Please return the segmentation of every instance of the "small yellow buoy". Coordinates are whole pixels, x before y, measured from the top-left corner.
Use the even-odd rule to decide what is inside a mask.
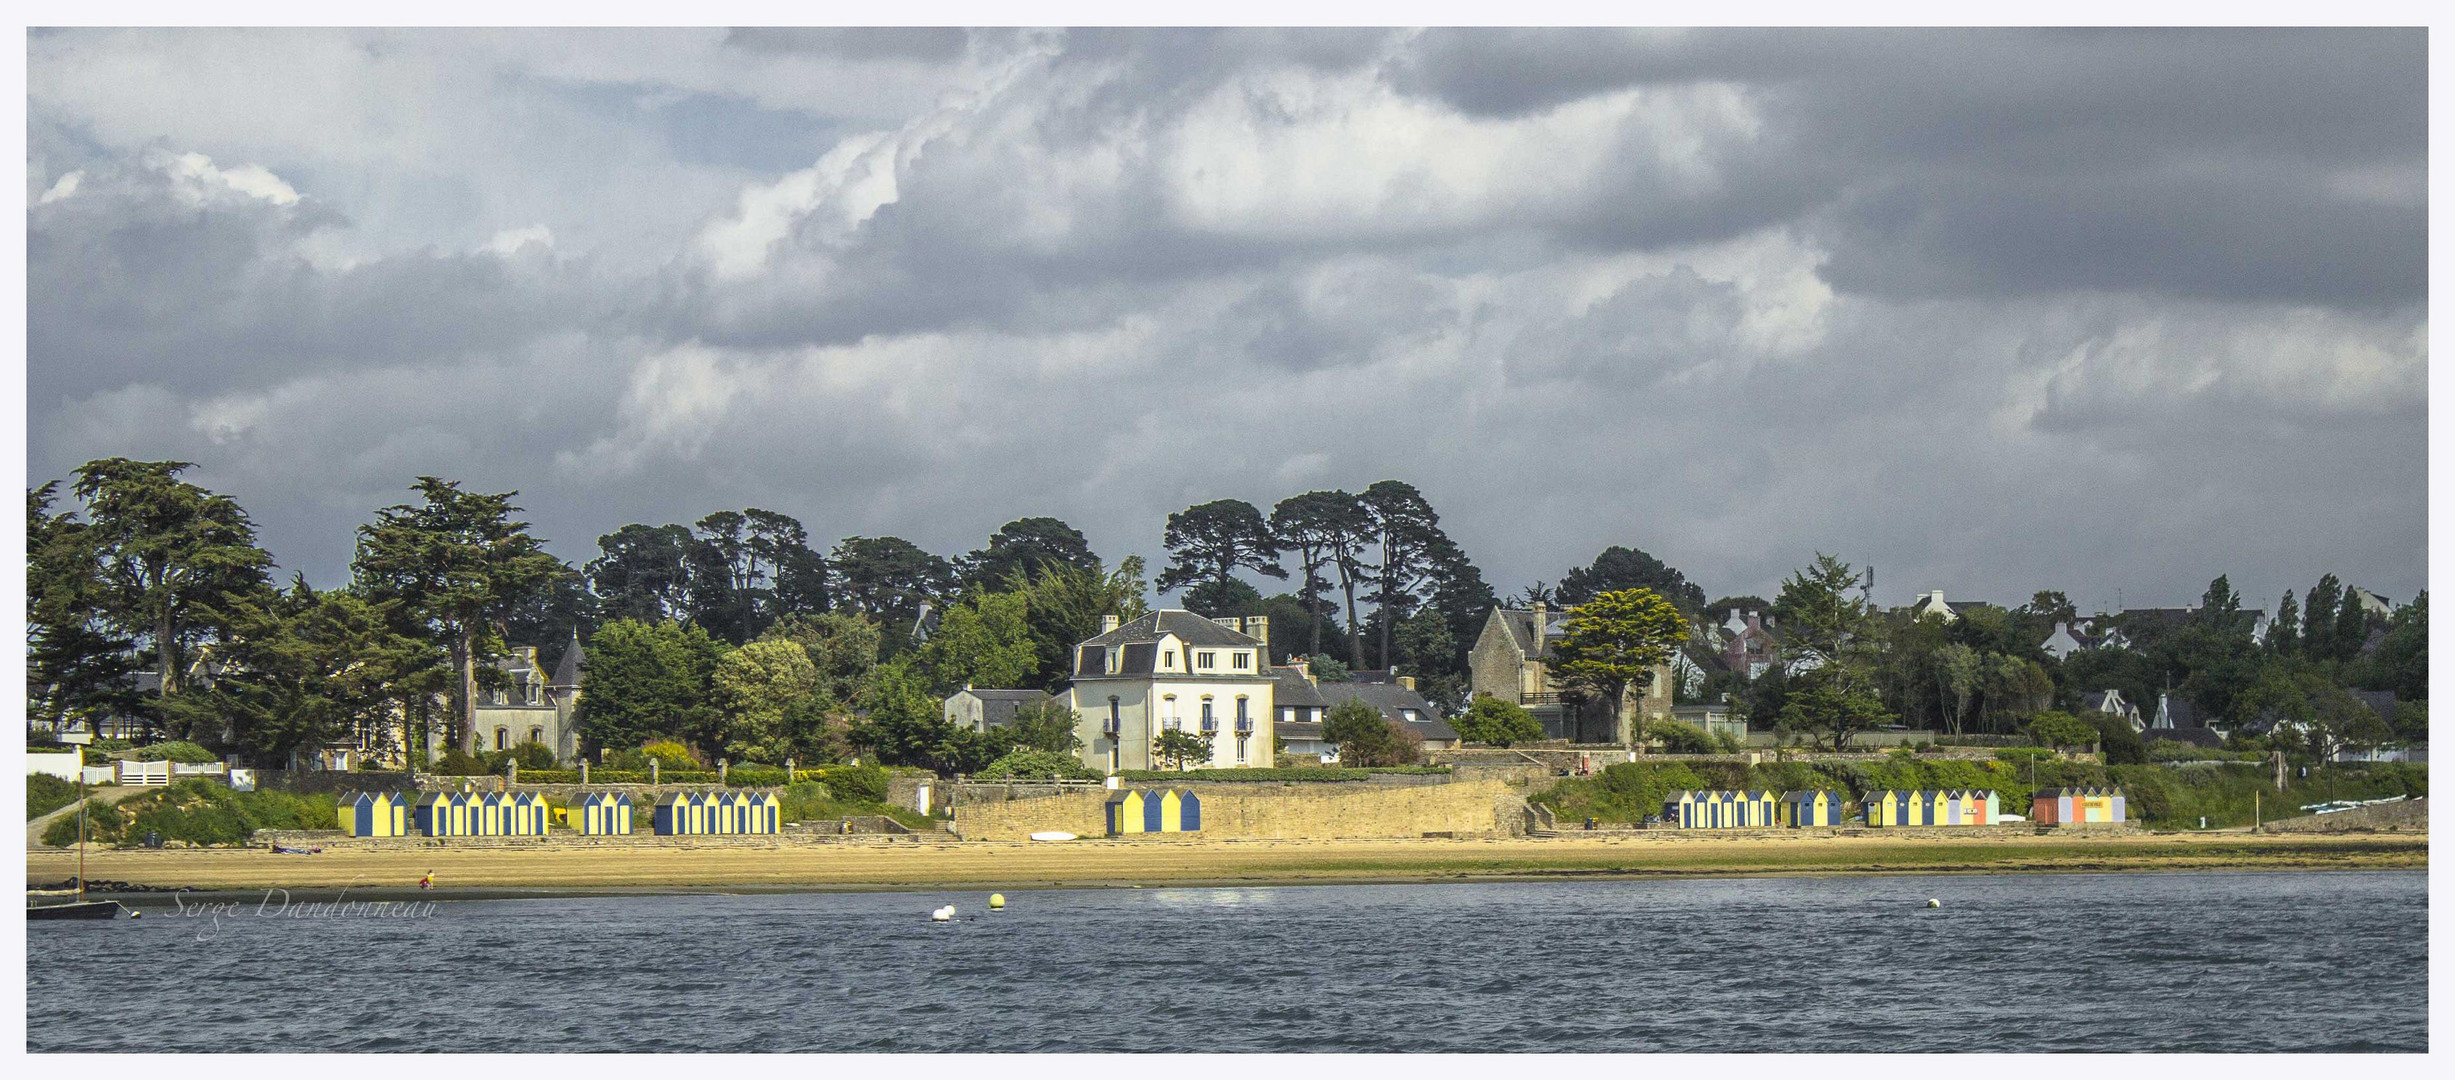
[[[1002,910],[1005,905],[1005,899],[1001,893],[993,893],[990,897],[988,902],[991,910]]]
[[[1939,899],[1931,898],[1927,900],[1926,905],[1929,908],[1940,908],[1940,903]]]

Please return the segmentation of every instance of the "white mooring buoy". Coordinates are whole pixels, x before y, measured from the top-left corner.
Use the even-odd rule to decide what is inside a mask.
[[[948,905],[932,911],[931,915],[932,921],[941,922],[952,921],[956,908],[952,905]]]

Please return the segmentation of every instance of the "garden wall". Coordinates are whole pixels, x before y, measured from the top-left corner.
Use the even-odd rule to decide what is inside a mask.
[[[1499,779],[1431,784],[1399,785],[1210,782],[1175,785],[1194,791],[1202,802],[1200,839],[1317,839],[1421,837],[1431,833],[1459,836],[1524,835],[1528,812],[1519,788]],[[1105,836],[1105,789],[956,806],[953,831],[963,839],[1020,840],[1035,831],[1064,831],[1087,837]],[[1136,783],[1130,787],[1146,790],[1172,785]]]

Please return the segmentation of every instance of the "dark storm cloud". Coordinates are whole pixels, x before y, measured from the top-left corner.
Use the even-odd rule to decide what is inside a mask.
[[[337,579],[356,523],[422,472],[515,489],[559,554],[581,562],[604,531],[754,504],[801,516],[817,540],[890,532],[952,554],[1025,513],[1067,518],[1109,556],[1157,551],[1164,516],[1193,502],[1409,479],[1503,591],[1632,543],[1722,593],[1764,592],[1817,549],[1881,566],[1886,600],[1923,587],[1997,598],[2062,587],[2082,603],[2189,600],[2218,571],[2261,597],[2333,570],[2401,598],[2425,571],[2424,38],[2419,32],[921,30],[621,34],[41,34],[29,44],[30,483],[106,453],[185,457],[252,509],[284,563]]]
[[[1724,235],[1763,220],[1742,209],[1752,202],[1777,219],[1821,203],[1836,286],[1896,296],[2109,289],[2240,299],[2392,304],[2419,298],[2425,285],[2425,214],[2419,198],[2426,133],[2425,37],[2410,31],[1781,31],[1605,32],[1436,31],[1393,66],[1397,83],[1480,115],[1514,117],[1615,90],[1729,82],[1750,87],[1765,107],[1768,150],[1733,176]],[[2352,195],[2331,189],[2331,176],[2384,171],[2386,187],[2356,178]],[[1663,224],[1631,215],[1630,236],[1641,247]],[[1712,236],[1716,219],[1705,215],[1686,236]]]
[[[960,58],[968,46],[968,34],[964,29],[940,27],[820,28],[765,27],[761,28],[735,28],[726,33],[725,44],[748,51],[804,53],[850,60],[888,59],[943,62]]]

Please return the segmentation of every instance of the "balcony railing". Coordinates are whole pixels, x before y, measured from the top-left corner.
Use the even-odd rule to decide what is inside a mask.
[[[1206,735],[1215,734],[1218,730],[1218,724],[1216,720],[1203,720],[1200,726],[1202,733]]]
[[[1561,692],[1543,692],[1541,693],[1521,693],[1520,698],[1520,705],[1544,705],[1561,704],[1565,702],[1567,695]]]
[[[1254,729],[1253,721],[1249,719],[1241,719],[1236,722],[1235,730],[1239,734],[1251,734]]]

